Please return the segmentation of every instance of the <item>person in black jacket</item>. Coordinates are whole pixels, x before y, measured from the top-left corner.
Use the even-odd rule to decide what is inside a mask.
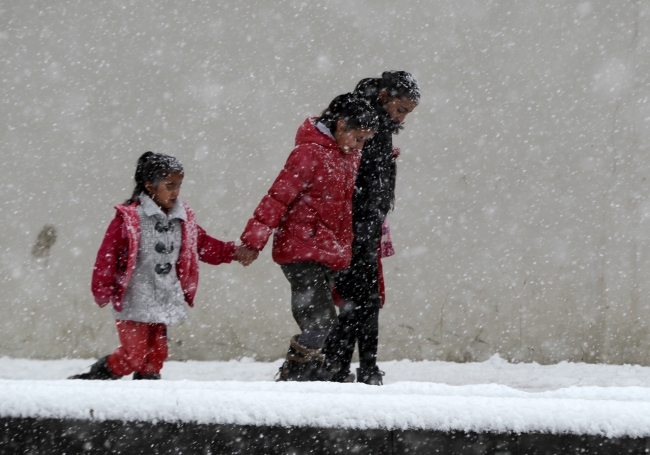
[[[357,371],[357,381],[381,386],[383,374],[376,365],[378,341],[378,313],[382,305],[380,287],[380,273],[378,253],[383,224],[389,211],[393,208],[395,196],[396,168],[392,137],[402,129],[405,118],[419,104],[420,93],[417,81],[411,74],[404,71],[388,71],[383,73],[381,78],[370,78],[361,80],[355,89],[355,93],[362,95],[374,106],[380,118],[380,124],[376,134],[364,144],[353,199],[353,232],[352,261],[349,268],[339,272],[335,282],[336,291],[343,301],[339,315],[339,324],[329,335],[323,349],[334,382],[350,382],[354,380],[349,370],[355,344],[359,343],[360,367]]]

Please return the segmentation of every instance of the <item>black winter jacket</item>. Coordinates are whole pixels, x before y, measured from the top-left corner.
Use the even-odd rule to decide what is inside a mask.
[[[369,301],[373,305],[380,305],[378,277],[378,247],[381,236],[381,227],[394,201],[396,174],[396,163],[393,154],[392,136],[395,130],[395,125],[386,111],[377,102],[375,106],[380,118],[380,125],[376,134],[366,142],[362,150],[361,161],[355,184],[355,192],[353,198],[353,230],[352,261],[349,269],[339,272],[336,284],[337,292],[345,299],[352,299],[360,303]]]

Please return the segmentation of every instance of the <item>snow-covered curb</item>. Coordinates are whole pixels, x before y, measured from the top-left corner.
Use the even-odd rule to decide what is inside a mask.
[[[416,429],[528,433],[532,432],[585,434],[612,437],[650,437],[650,389],[638,387],[575,387],[538,393],[530,393],[499,385],[450,386],[441,384],[405,382],[379,387],[357,384],[176,381],[29,381],[0,380],[0,416],[141,421],[183,421],[201,423],[329,427],[371,429]]]

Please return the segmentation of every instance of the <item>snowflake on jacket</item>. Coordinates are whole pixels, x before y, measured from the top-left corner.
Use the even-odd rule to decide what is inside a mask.
[[[254,217],[250,219],[241,237],[245,246],[262,251],[274,229],[273,258],[277,264],[310,261],[318,262],[334,270],[340,270],[348,267],[351,259],[352,229],[352,200],[356,175],[359,165],[360,153],[356,150],[344,154],[334,139],[314,126],[315,118],[308,118],[299,129],[296,136],[296,145],[279,175],[254,212]]]
[[[102,307],[112,302],[115,311],[121,312],[124,296],[135,269],[141,242],[141,226],[138,211],[139,201],[128,206],[122,205],[115,206],[117,213],[108,228],[97,255],[92,278],[92,291],[96,303]],[[187,204],[181,203],[185,212],[185,220],[181,220],[181,242],[175,267],[177,276],[186,302],[191,308],[196,293],[199,277],[198,260],[214,265],[231,262],[235,251],[234,242],[223,242],[211,237],[197,224],[194,213]]]

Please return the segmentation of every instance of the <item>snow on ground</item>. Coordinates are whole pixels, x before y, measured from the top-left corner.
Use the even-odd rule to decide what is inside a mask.
[[[216,423],[364,428],[412,428],[450,430],[507,432],[547,432],[641,437],[650,436],[650,368],[626,365],[621,366],[560,363],[556,365],[511,364],[495,356],[483,363],[414,362],[402,361],[383,362],[379,365],[386,372],[385,387],[376,387],[359,384],[299,383],[275,383],[271,380],[282,362],[264,363],[247,359],[225,362],[166,362],[162,381],[63,381],[68,375],[86,370],[93,360],[67,360],[46,361],[0,358],[0,416],[18,416],[140,420],[190,421]]]
[[[387,373],[383,383],[388,384],[403,381],[440,383],[459,386],[477,384],[499,384],[525,391],[544,391],[576,386],[625,387],[629,386],[650,387],[650,368],[636,365],[610,365],[561,362],[555,365],[541,365],[534,363],[511,364],[495,355],[483,363],[458,363],[435,361],[412,362],[408,360],[380,362],[380,368]],[[283,361],[279,360],[271,363],[257,362],[249,358],[224,362],[210,361],[165,362],[162,374],[164,380],[229,381],[272,381]],[[96,359],[31,360],[0,357],[0,379],[38,379],[43,380],[62,379],[73,374],[86,371]],[[353,365],[353,373],[358,365]]]

